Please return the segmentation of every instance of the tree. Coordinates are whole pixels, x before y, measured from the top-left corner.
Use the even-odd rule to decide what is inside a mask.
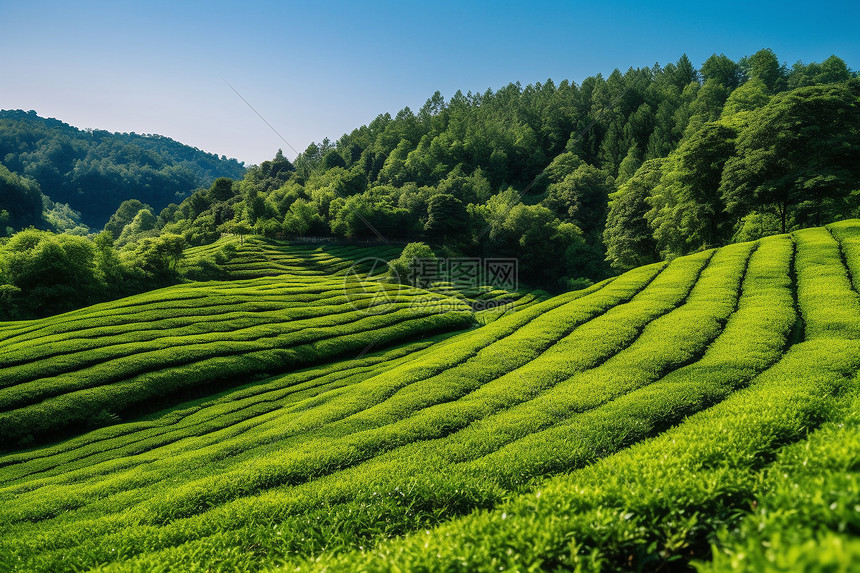
[[[429,246],[422,242],[414,242],[406,245],[398,258],[388,262],[388,277],[390,281],[425,288],[429,286],[432,281],[442,279],[433,273],[427,274],[422,273],[424,266],[421,261],[437,261],[437,256]]]
[[[431,197],[428,204],[428,220],[423,229],[432,240],[440,242],[454,238],[458,235],[462,236],[466,230],[468,220],[466,210],[462,201],[449,194],[438,194]]]
[[[813,80],[818,84],[837,83],[847,81],[852,77],[851,72],[846,64],[844,60],[832,54],[818,66],[818,72]]]
[[[308,234],[311,230],[319,232],[325,230],[325,221],[318,211],[315,205],[301,198],[293,202],[284,218],[283,225],[284,230],[288,235],[301,236]]]
[[[271,191],[279,188],[292,179],[292,177],[296,169],[292,163],[284,156],[280,148],[272,160],[263,161],[259,166],[253,167],[246,172],[245,181],[253,182],[254,186],[261,192]]]
[[[773,209],[779,218],[781,231],[785,233],[799,203],[810,202],[814,205],[814,224],[821,224],[828,209],[837,198],[848,197],[860,177],[860,164],[856,161],[860,152],[860,81],[854,80],[844,83],[802,88],[775,96],[767,105],[753,114],[747,128],[740,133],[737,142],[737,154],[726,163],[721,184],[721,191],[729,211],[739,217],[761,209]]]
[[[716,120],[720,118],[729,95],[729,89],[714,79],[708,79],[699,90],[697,94],[696,99],[690,106],[691,120],[687,127],[687,132],[691,129],[697,129],[704,122]]]
[[[393,189],[386,187],[376,187],[362,194],[351,196],[346,199],[338,198],[332,201],[330,207],[330,229],[335,234],[352,239],[359,238],[378,239],[402,232],[406,227],[406,210],[396,206],[389,191]]]
[[[719,246],[728,241],[732,234],[731,221],[725,211],[725,205],[720,189],[724,165],[735,153],[734,140],[737,134],[733,129],[719,122],[708,122],[684,140],[676,152],[677,159],[673,164],[675,168],[673,172],[667,175],[667,179],[677,186],[677,194],[680,200],[691,204],[695,211],[692,228],[686,230],[689,242],[707,247]]]
[[[265,212],[265,202],[264,198],[260,196],[256,187],[253,182],[246,179],[241,185],[245,212],[245,218],[250,225],[256,224],[258,218],[262,216]]]
[[[845,61],[833,55],[820,63],[813,63],[806,65],[798,62],[793,66],[788,78],[788,84],[789,88],[793,88],[832,83],[837,83],[847,81],[851,78],[851,73]]]
[[[51,229],[58,232],[84,236],[90,233],[89,227],[81,223],[81,217],[80,213],[72,209],[68,204],[62,203],[54,203],[48,196],[43,196],[43,219],[49,224]]]
[[[253,233],[253,230],[246,222],[242,221],[237,221],[233,227],[233,232],[240,236],[240,245],[244,244],[244,237],[249,234]]]
[[[653,160],[659,162],[663,174],[651,190],[646,200],[651,207],[645,215],[661,258],[668,258],[686,254],[695,249],[688,241],[687,229],[695,219],[695,215],[690,213],[690,203],[681,201],[676,192],[676,186],[671,184],[665,174],[673,171],[676,157],[665,158]]]
[[[560,182],[550,185],[547,196],[543,203],[563,219],[573,223],[582,230],[586,236],[602,233],[605,222],[609,194],[615,191],[613,179],[602,170],[587,164],[582,164]]]
[[[621,185],[632,177],[642,164],[641,154],[639,150],[638,146],[635,142],[630,148],[627,155],[621,163],[618,174],[616,178],[616,184]]]
[[[336,150],[332,149],[323,157],[322,162],[322,168],[326,170],[336,167],[346,167],[346,162],[340,154]]]
[[[102,231],[93,240],[95,251],[94,262],[96,275],[99,281],[106,290],[114,289],[121,286],[123,275],[123,268],[119,257],[115,248],[113,237],[109,231]]]
[[[13,173],[2,164],[0,164],[0,212],[6,214],[4,221],[0,221],[0,236],[5,235],[7,226],[16,229],[32,226],[42,226],[43,197],[39,185],[35,180]]]
[[[610,195],[609,212],[603,237],[606,248],[606,259],[616,271],[624,271],[659,260],[659,255],[656,242],[646,219],[646,214],[650,209],[647,199],[662,177],[661,166],[665,160],[657,159],[645,162],[630,179],[621,186],[618,191]]]
[[[596,268],[592,264],[598,255],[587,249],[580,230],[573,224],[560,221],[549,208],[539,205],[524,205],[520,203],[513,206],[505,214],[494,221],[488,238],[495,253],[499,256],[516,258],[521,279],[542,282],[546,284],[556,281],[567,274],[573,273],[580,276],[584,273],[592,275],[599,274],[599,263]]]
[[[218,231],[225,233],[239,236],[240,240],[240,245],[244,245],[244,236],[253,233],[253,228],[244,221],[231,220],[224,223],[218,227]]]
[[[675,84],[681,89],[693,82],[697,81],[698,77],[698,73],[686,54],[683,54],[679,59],[675,66],[673,77]]]
[[[110,218],[103,230],[110,232],[114,239],[118,239],[126,225],[132,222],[137,214],[144,209],[152,211],[151,207],[136,199],[129,199],[121,203],[117,210]]]
[[[769,48],[758,51],[748,58],[749,75],[753,79],[761,80],[766,86],[768,93],[775,93],[784,88],[786,72],[785,67],[780,65],[777,57],[773,51]]]
[[[209,190],[208,196],[211,200],[219,202],[226,201],[234,197],[233,182],[230,178],[222,177],[215,180]]]
[[[552,183],[558,183],[564,180],[565,177],[572,173],[578,168],[586,162],[574,153],[570,152],[564,152],[555,157],[550,164],[544,171],[546,178]]]
[[[10,233],[13,229],[9,225],[11,222],[11,218],[8,211],[4,210],[0,210],[0,237],[4,236]]]
[[[29,229],[18,233],[0,248],[0,276],[2,281],[15,287],[25,296],[25,315],[42,316],[71,309],[91,301],[99,286],[95,273],[93,243],[82,237]]]
[[[722,118],[728,118],[741,112],[752,111],[760,108],[767,104],[771,97],[767,95],[767,88],[763,81],[757,78],[753,78],[745,83],[730,94],[723,109]]]
[[[732,90],[736,88],[740,85],[742,78],[742,72],[739,66],[732,60],[723,54],[717,55],[713,53],[702,65],[700,70],[704,81],[712,80],[723,86]]]
[[[156,225],[157,220],[149,209],[141,209],[135,216],[133,220],[124,227],[117,241],[118,246],[122,246],[128,243],[136,241],[146,236],[157,236]]]
[[[448,174],[446,178],[439,182],[437,189],[440,194],[447,194],[452,195],[461,201],[465,204],[483,202],[487,200],[491,194],[490,186],[488,182],[484,177],[481,169],[479,167],[471,176],[465,176],[459,166]]]
[[[127,254],[132,264],[143,272],[149,281],[153,281],[157,284],[168,284],[176,280],[178,265],[187,243],[183,236],[172,234],[164,234],[155,238],[146,238],[135,244],[135,249]]]

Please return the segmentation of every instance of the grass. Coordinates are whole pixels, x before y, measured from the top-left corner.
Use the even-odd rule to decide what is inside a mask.
[[[337,278],[298,273],[174,287],[40,321],[0,324],[0,360],[4,360],[0,415],[27,413],[12,432],[50,427],[55,412],[44,405],[91,395],[111,396],[103,405],[170,394],[176,379],[201,391],[200,397],[47,444],[0,454],[0,570],[19,571],[213,571],[290,569],[338,571],[659,570],[785,570],[794,566],[850,572],[858,554],[858,453],[860,449],[860,296],[857,291],[859,221],[726,247],[638,269],[586,289],[530,303],[465,331],[474,314],[470,301],[505,293],[431,293],[401,290],[378,305],[380,284],[345,292]],[[227,375],[234,383],[206,393],[208,381]],[[356,358],[367,342],[386,331],[386,338]],[[277,365],[284,374],[261,379]]]

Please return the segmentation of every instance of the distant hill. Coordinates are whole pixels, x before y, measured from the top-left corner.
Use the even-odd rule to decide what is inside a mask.
[[[241,178],[246,170],[243,163],[191,147],[160,135],[128,133],[113,133],[102,130],[82,130],[55,119],[41,117],[34,111],[0,110],[0,162],[12,172],[38,181],[42,193],[56,202],[68,203],[72,209],[80,212],[82,222],[94,228],[101,228],[124,200],[136,198],[159,210],[172,202],[179,202],[197,188],[208,187],[217,177]]]

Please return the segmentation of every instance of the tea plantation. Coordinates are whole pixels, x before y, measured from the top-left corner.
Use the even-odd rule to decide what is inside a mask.
[[[373,280],[344,280],[351,264],[371,253],[245,240],[232,260],[232,280],[184,284],[36,321],[0,324],[0,571],[447,571],[856,570],[860,549],[860,220],[730,246],[639,268],[585,289],[552,297],[519,293],[523,303],[491,321],[477,319],[471,302],[482,294],[409,289]]]

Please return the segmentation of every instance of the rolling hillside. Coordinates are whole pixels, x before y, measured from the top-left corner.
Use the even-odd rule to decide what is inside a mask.
[[[471,321],[471,307],[453,298],[376,282],[346,281],[319,277],[309,280],[285,275],[279,278],[217,283],[198,283],[168,288],[41,320],[0,324],[0,367],[3,373],[0,389],[0,434],[4,448],[89,424],[102,425],[143,408],[151,410],[153,399],[165,399],[191,389],[218,388],[235,381],[319,363],[340,356],[360,354],[376,345],[385,346],[400,340],[466,327]]]
[[[402,251],[402,246],[373,244],[369,245],[353,245],[324,242],[320,244],[285,241],[255,237],[240,239],[234,236],[227,236],[212,244],[188,249],[186,258],[191,261],[214,256],[226,249],[231,253],[221,266],[227,279],[246,279],[287,274],[306,277],[369,275],[370,280],[383,280],[387,269],[387,262],[398,257]],[[480,323],[510,311],[515,311],[548,299],[550,295],[546,291],[521,286],[516,292],[487,285],[468,287],[442,282],[435,282],[430,287],[433,292],[459,298],[476,308],[476,318]],[[488,303],[497,302],[497,307]]]
[[[214,571],[288,569],[331,571],[682,570],[697,562],[704,570],[818,568],[847,572],[860,557],[860,220],[715,249],[636,269],[587,289],[537,301],[475,329],[472,308],[461,298],[411,289],[380,297],[381,282],[348,282],[325,273],[291,274],[174,287],[38,321],[0,324],[0,434],[13,450],[0,456],[0,571]],[[23,450],[15,444],[63,430],[77,435],[61,442]],[[251,242],[238,273],[252,272],[270,246]],[[142,412],[151,398],[167,401],[165,411]],[[92,417],[108,427],[82,431]]]
[[[79,211],[83,222],[99,230],[125,199],[138,199],[158,210],[173,202],[177,203],[198,188],[209,187],[217,177],[242,178],[246,167],[236,160],[206,152],[160,135],[128,133],[111,133],[103,130],[79,129],[56,119],[40,117],[34,111],[0,110],[0,162],[11,171],[35,179],[42,192],[54,201],[69,204],[72,209]],[[14,219],[9,223],[16,229],[24,228],[35,221]]]

